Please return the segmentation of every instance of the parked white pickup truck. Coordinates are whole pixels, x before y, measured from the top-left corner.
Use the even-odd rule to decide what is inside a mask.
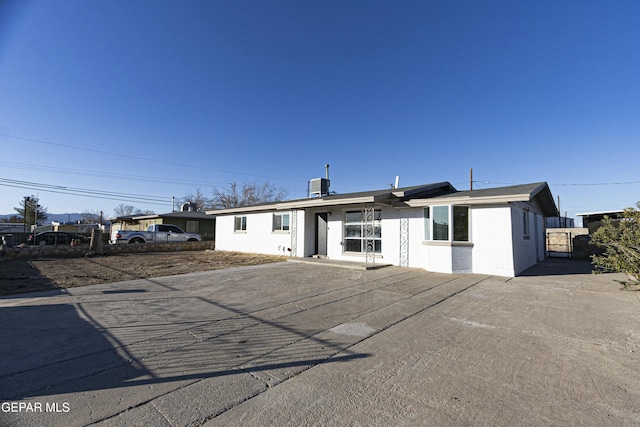
[[[165,242],[202,241],[201,235],[196,233],[189,233],[185,232],[175,225],[165,224],[155,224],[147,227],[147,231],[116,230],[112,231],[109,242],[110,244],[127,243]]]

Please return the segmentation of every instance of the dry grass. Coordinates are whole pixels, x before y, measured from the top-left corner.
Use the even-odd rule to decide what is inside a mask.
[[[208,251],[198,251],[122,254],[91,258],[60,258],[0,261],[0,295],[7,295],[28,292],[74,287],[139,279],[254,265],[285,261],[288,257],[206,250]]]

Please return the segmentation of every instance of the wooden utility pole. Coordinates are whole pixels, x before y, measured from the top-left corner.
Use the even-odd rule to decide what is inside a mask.
[[[473,170],[474,169],[470,168],[470,190],[473,190]]]
[[[559,195],[557,196],[558,202],[558,227],[561,227],[561,208],[560,201],[560,197]]]

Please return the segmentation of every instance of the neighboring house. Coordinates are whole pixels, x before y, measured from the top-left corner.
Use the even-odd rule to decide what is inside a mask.
[[[512,277],[545,258],[545,217],[559,215],[547,183],[538,183],[470,191],[457,191],[448,181],[411,187],[309,198],[250,206],[209,211],[207,213],[216,215],[216,249],[272,254],[289,254],[294,257],[314,256],[342,260],[423,268],[429,271],[451,273],[475,273],[499,275]]]
[[[565,216],[566,217],[546,217],[546,228],[575,228],[575,221],[573,218],[569,218]]]
[[[186,232],[199,233],[203,239],[210,241],[215,240],[215,226],[216,218],[204,213],[192,211],[185,212],[177,212],[162,214],[146,214],[123,216],[111,219],[112,227],[113,230],[146,230],[149,225],[158,224],[172,224],[177,226]]]
[[[613,211],[606,211],[586,213],[580,213],[576,215],[582,217],[583,225],[584,228],[587,228],[590,235],[594,233],[601,225],[603,218],[607,216],[615,220],[624,213],[624,210],[617,210]]]
[[[11,233],[24,233],[29,231],[30,227],[31,226],[27,226],[23,223],[0,223],[0,234]]]
[[[51,222],[52,231],[66,232],[70,233],[83,234],[91,234],[93,229],[100,229],[100,224],[94,223],[76,223],[68,224],[70,223]]]

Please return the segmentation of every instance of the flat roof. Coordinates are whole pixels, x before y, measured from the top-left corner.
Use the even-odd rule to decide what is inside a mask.
[[[589,216],[598,216],[612,214],[617,214],[622,213],[625,211],[623,210],[612,210],[608,211],[591,212],[587,213],[577,213],[576,216],[580,216],[584,217]]]

